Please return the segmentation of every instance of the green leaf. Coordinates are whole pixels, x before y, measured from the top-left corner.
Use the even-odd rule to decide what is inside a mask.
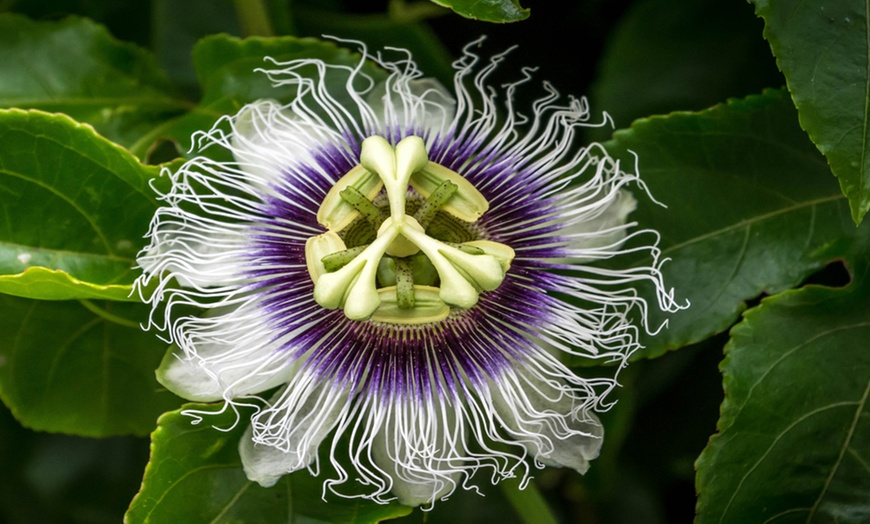
[[[129,296],[134,278],[135,255],[144,245],[143,237],[157,205],[156,196],[147,183],[157,175],[158,168],[142,165],[128,152],[97,135],[89,126],[77,123],[63,115],[51,115],[36,111],[0,110],[0,215],[5,217],[0,228],[0,292],[40,299],[99,298],[117,300],[137,300]]]
[[[245,411],[237,415],[230,408],[217,415],[222,406],[203,404],[188,404],[181,410],[164,414],[152,436],[152,456],[144,477],[141,491],[133,501],[124,521],[133,524],[152,522],[310,522],[367,523],[407,515],[411,510],[395,503],[384,505],[358,499],[344,499],[329,495],[327,503],[322,500],[322,479],[313,477],[306,469],[284,477],[274,487],[266,489],[247,479],[242,469],[238,451],[238,443],[249,422]],[[193,425],[193,419],[182,414],[185,410],[208,413],[200,424]]]
[[[866,0],[847,0],[835,2],[804,2],[797,0],[753,0],[757,14],[765,20],[764,36],[769,42],[779,67],[786,76],[787,84],[799,113],[801,124],[817,147],[826,157],[850,203],[853,220],[859,224],[870,207],[870,96],[869,42],[870,38],[870,9]]]
[[[452,65],[453,59],[434,31],[424,23],[386,14],[358,15],[295,6],[294,13],[300,34],[315,37],[322,35],[339,35],[343,38],[363,41],[371,52],[375,52],[390,46],[409,50],[417,64],[426,76],[434,76],[447,86],[451,85],[454,72]],[[435,6],[428,4],[432,9],[440,9]]]
[[[617,132],[607,148],[629,165],[634,165],[636,153],[640,173],[653,196],[669,207],[665,208],[645,200],[631,217],[643,227],[657,230],[661,235],[662,256],[672,259],[663,266],[664,283],[675,288],[678,299],[688,299],[692,306],[669,317],[669,327],[645,342],[647,349],[639,355],[651,357],[704,339],[731,326],[745,306],[744,302],[763,293],[772,294],[795,286],[805,277],[841,254],[838,239],[847,239],[855,232],[845,201],[828,172],[827,165],[798,125],[795,111],[785,91],[769,91],[765,94],[732,101],[698,113],[680,113],[637,121],[630,130]],[[657,326],[666,318],[651,308],[652,325]]]
[[[94,303],[83,301],[40,301],[0,295],[0,333],[4,334],[0,350],[0,397],[22,424],[35,430],[66,433],[96,437],[125,434],[146,434],[153,429],[155,421],[160,414],[179,405],[181,401],[157,383],[154,372],[165,351],[165,343],[138,326],[147,319],[148,308],[144,305],[114,302]]]
[[[434,3],[451,9],[458,14],[464,17],[482,21],[500,23],[515,22],[523,20],[529,17],[529,10],[522,8],[518,0],[432,0]]]
[[[731,97],[744,96],[760,92],[763,88],[784,86],[784,79],[778,70],[766,44],[758,35],[763,23],[755,17],[751,5],[730,0],[644,0],[634,3],[615,29],[600,62],[600,71],[590,91],[591,105],[594,111],[607,111],[618,128],[627,127],[635,119],[654,114],[664,114],[678,110],[700,111]],[[605,141],[613,131],[607,126],[594,129],[591,136]]]
[[[698,523],[789,522],[869,522],[870,518],[870,355],[867,344],[870,328],[870,260],[864,258],[853,264],[854,283],[839,289],[811,286],[763,300],[761,305],[746,312],[744,320],[733,329],[722,367],[726,397],[721,409],[718,431],[697,461]]]
[[[86,19],[70,18],[57,22],[35,22],[19,15],[1,14],[0,19],[0,61],[3,65],[3,78],[0,84],[0,107],[17,107],[64,113],[79,121],[91,124],[102,135],[125,146],[131,146],[145,133],[169,118],[185,111],[192,105],[176,96],[152,55],[137,46],[114,39],[105,28]],[[142,143],[138,149],[143,155],[149,145]]]
[[[192,144],[190,136],[195,132],[210,129],[219,118],[228,114],[234,114],[246,104],[264,98],[269,98],[287,102],[296,95],[295,87],[274,87],[265,74],[255,70],[272,65],[264,57],[270,57],[278,61],[287,61],[301,58],[322,60],[327,63],[354,66],[359,65],[360,55],[332,43],[310,38],[282,37],[278,38],[249,38],[244,40],[224,35],[217,35],[201,40],[194,49],[194,62],[203,92],[203,97],[199,107],[163,130],[163,135],[171,138],[180,144],[182,152],[189,150]],[[344,88],[344,78],[339,75],[333,75],[327,87]],[[383,78],[383,73],[368,64],[363,70],[375,79]]]

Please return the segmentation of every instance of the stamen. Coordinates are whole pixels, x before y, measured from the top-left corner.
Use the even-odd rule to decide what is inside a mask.
[[[305,256],[309,275],[314,283],[316,284],[320,276],[330,272],[329,270],[324,267],[323,258],[329,254],[344,250],[346,247],[344,242],[339,235],[331,231],[325,233],[308,239],[305,245]]]
[[[320,206],[316,215],[317,221],[328,229],[334,231],[340,231],[352,222],[360,213],[341,197],[340,193],[351,186],[368,199],[373,199],[384,185],[380,177],[376,174],[358,165],[345,174],[329,191]]]
[[[331,230],[309,241],[311,249],[306,249],[310,273],[315,282],[314,299],[323,307],[333,309],[341,307],[349,319],[412,324],[446,318],[451,306],[466,309],[475,305],[481,292],[494,290],[500,285],[514,255],[512,248],[490,241],[474,241],[473,231],[459,222],[474,222],[489,207],[486,199],[458,173],[429,161],[424,141],[416,136],[405,137],[394,148],[384,137],[373,136],[362,141],[360,164],[347,173],[328,193],[318,213],[318,219]],[[426,198],[412,216],[405,213],[409,185]],[[389,208],[389,216],[371,201],[381,189],[385,189]]]
[[[357,256],[363,252],[368,246],[368,245],[358,246],[324,256],[321,260],[322,263],[327,272],[333,272],[340,269],[352,261]]]
[[[378,228],[386,217],[382,213],[380,209],[372,203],[369,199],[353,186],[349,186],[340,192],[341,198],[361,214],[364,219],[376,229]]]
[[[489,204],[485,197],[469,182],[459,174],[439,164],[433,162],[429,162],[410,178],[410,184],[420,194],[427,197],[437,190],[444,181],[449,181],[457,186],[457,191],[448,202],[444,205],[443,209],[456,217],[468,222],[474,222],[489,209]]]
[[[478,255],[485,254],[485,251],[482,249],[473,245],[449,242],[443,242],[447,245],[460,250],[465,253],[473,255]]]
[[[437,213],[446,203],[451,198],[458,188],[457,185],[448,180],[444,180],[438,187],[426,200],[415,213],[414,217],[424,230],[428,228],[430,223]]]
[[[414,287],[415,305],[413,309],[403,309],[398,307],[395,287],[380,288],[381,305],[370,318],[374,321],[395,324],[411,325],[438,322],[447,318],[450,313],[450,309],[439,297],[439,288],[418,285]]]

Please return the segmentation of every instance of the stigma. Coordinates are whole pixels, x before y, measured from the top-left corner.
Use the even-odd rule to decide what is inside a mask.
[[[454,311],[468,310],[477,303],[480,293],[497,289],[504,280],[515,254],[509,246],[484,238],[475,223],[489,208],[486,198],[460,174],[430,160],[424,142],[419,136],[408,136],[393,147],[384,137],[372,136],[362,141],[359,163],[340,178],[327,193],[318,210],[317,221],[328,231],[308,239],[305,246],[306,265],[314,286],[314,299],[322,308],[342,309],[347,319],[398,324],[418,324],[438,322],[445,319]]]

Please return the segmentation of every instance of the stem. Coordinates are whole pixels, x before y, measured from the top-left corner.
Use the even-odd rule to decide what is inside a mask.
[[[266,6],[263,0],[234,0],[234,5],[244,32],[246,36],[274,36],[274,32],[271,25],[270,20]]]
[[[529,481],[525,489],[520,489],[520,483],[519,479],[513,478],[503,480],[498,484],[502,492],[508,500],[524,523],[529,524],[557,524],[558,521],[545,500],[534,482]]]
[[[127,327],[131,327],[137,329],[141,329],[141,326],[138,322],[115,315],[109,312],[105,309],[98,306],[90,300],[80,299],[79,302],[87,309],[93,313],[109,322]]]

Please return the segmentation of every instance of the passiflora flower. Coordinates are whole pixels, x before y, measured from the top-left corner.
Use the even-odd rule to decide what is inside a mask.
[[[529,465],[567,467],[584,473],[601,448],[604,431],[595,413],[610,407],[605,398],[617,378],[584,378],[567,369],[561,358],[570,354],[611,363],[615,375],[636,348],[649,306],[633,287],[643,281],[657,289],[657,308],[678,308],[661,281],[655,232],[634,230],[626,218],[636,205],[626,186],[644,189],[636,175],[624,171],[598,144],[582,145],[577,132],[591,125],[585,99],[562,100],[552,87],[523,114],[514,106],[515,91],[531,77],[526,69],[515,83],[493,89],[488,81],[504,54],[483,63],[469,48],[455,64],[453,92],[422,76],[408,53],[396,50],[395,60],[366,54],[355,68],[309,60],[277,61],[266,71],[277,91],[295,89],[292,102],[258,101],[195,137],[200,148],[222,148],[233,154],[232,162],[196,157],[169,174],[172,184],[150,226],[150,245],[141,253],[139,286],[155,290],[145,298],[155,307],[152,322],[174,343],[157,373],[162,384],[185,399],[245,404],[265,392],[273,392],[253,417],[238,447],[247,476],[267,487],[284,475],[305,468],[318,472],[320,449],[337,472],[324,485],[335,493],[419,506],[447,496],[458,486],[473,486],[481,468],[493,479],[529,476]],[[647,251],[648,265],[614,269],[595,262],[625,255],[624,241],[635,236],[647,243],[630,251]],[[376,62],[388,75],[378,83],[363,72],[364,60]],[[364,494],[341,490],[348,478],[366,486]]]

